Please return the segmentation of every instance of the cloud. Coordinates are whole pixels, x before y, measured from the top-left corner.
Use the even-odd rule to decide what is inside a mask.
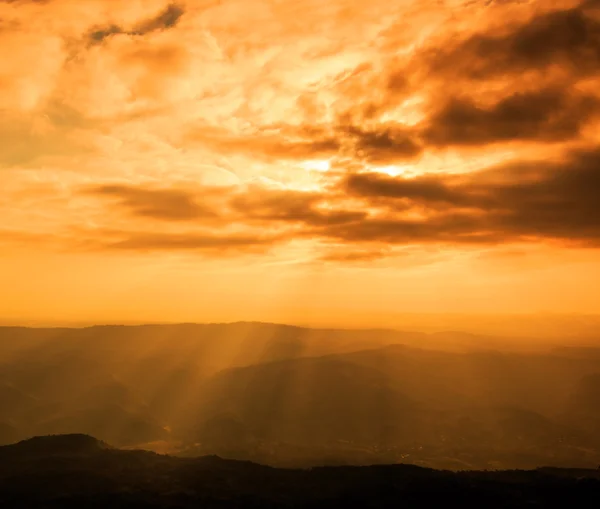
[[[441,25],[438,30],[415,46],[408,56],[386,55],[377,65],[361,63],[337,81],[334,88],[341,108],[337,115],[351,117],[356,126],[346,129],[345,135],[354,135],[355,157],[374,164],[394,163],[448,146],[483,149],[490,144],[522,142],[533,144],[562,142],[576,139],[596,116],[598,109],[598,80],[600,76],[600,18],[589,11],[589,3],[568,9],[548,6],[535,8],[523,2],[511,11],[513,3],[504,2],[490,9],[500,20],[480,15],[472,21],[466,14],[464,23],[458,23],[456,18]]]
[[[315,227],[327,225],[348,223],[363,219],[367,215],[366,211],[346,209],[335,203],[335,198],[322,193],[286,190],[281,191],[267,189],[253,188],[247,192],[234,197],[231,202],[233,209],[241,214],[240,219],[246,222],[252,222],[257,221],[274,224],[282,223],[306,225]],[[334,206],[325,208],[326,202],[333,198]]]
[[[338,153],[341,148],[339,140],[332,134],[317,128],[305,133],[301,128],[286,125],[283,129],[266,127],[252,132],[235,134],[224,129],[205,126],[200,128],[194,128],[187,134],[186,139],[193,142],[197,142],[210,149],[224,153],[236,153],[252,156],[258,159],[275,160],[300,160],[330,157]]]
[[[410,128],[398,123],[390,123],[386,124],[380,124],[372,128],[363,128],[356,126],[349,126],[342,129],[354,143],[354,154],[356,158],[375,164],[386,164],[399,161],[413,159],[422,152],[423,147],[415,138],[415,133],[412,133]]]
[[[216,231],[233,227],[253,234],[258,228],[264,232],[277,232],[277,241],[312,238],[326,243],[345,244],[352,253],[363,243],[376,243],[381,245],[436,243],[477,245],[518,242],[559,242],[590,246],[600,246],[600,207],[595,191],[600,188],[600,149],[574,152],[560,162],[514,162],[471,173],[459,175],[440,174],[411,178],[391,177],[378,173],[347,174],[329,193],[282,190],[255,187],[243,188],[230,192],[214,209],[197,208],[203,193],[195,195],[189,191],[136,189],[108,186],[99,189],[100,194],[119,196],[126,208],[138,216],[150,220],[158,219],[174,222],[186,221],[203,226],[205,217],[214,217]],[[185,246],[184,237],[176,237],[172,242],[165,242],[165,247]],[[124,242],[126,247],[138,245],[136,240]]]
[[[241,154],[268,162],[343,157],[371,165],[387,165],[418,160],[421,156],[446,147],[483,150],[490,145],[524,143],[530,146],[578,140],[583,130],[597,119],[599,100],[596,83],[584,81],[600,77],[600,20],[589,12],[589,4],[571,8],[534,8],[526,3],[502,2],[489,8],[501,21],[480,16],[462,24],[447,21],[438,32],[425,38],[406,56],[383,52],[375,62],[361,62],[339,73],[298,97],[295,102],[302,122],[269,124],[254,123],[252,130],[240,131],[195,128],[186,139],[223,153]],[[390,47],[398,36],[389,31]]]
[[[320,261],[340,263],[355,263],[374,262],[391,255],[390,249],[347,250],[348,248],[343,247],[339,249],[328,251],[319,258]]]
[[[497,142],[518,141],[563,141],[573,138],[577,138],[582,128],[598,110],[600,102],[595,96],[577,96],[566,90],[552,88],[527,92],[518,92],[502,99],[490,107],[480,107],[467,98],[452,98],[430,117],[424,135],[425,140],[432,145],[483,145]]]
[[[396,200],[400,214],[411,208],[420,211],[421,218],[386,217],[379,219],[369,219],[350,225],[328,229],[328,235],[351,242],[370,241],[397,243],[423,242],[466,243],[492,243],[530,241],[558,241],[596,247],[600,246],[600,206],[595,191],[600,185],[600,149],[574,152],[561,162],[516,162],[460,176],[446,175],[419,177],[412,179],[385,177],[379,174],[349,175],[342,184],[347,191],[367,199],[375,205],[385,198],[393,211]]]
[[[115,24],[110,25],[103,28],[99,28],[93,29],[89,35],[90,40],[94,44],[100,43],[109,37],[119,34],[123,34],[133,36],[144,36],[153,32],[170,29],[176,26],[185,12],[182,6],[175,4],[170,4],[160,13],[154,17],[138,24],[130,30],[126,30]]]
[[[163,30],[175,27],[178,23],[185,12],[182,6],[177,4],[169,4],[166,9],[154,18],[140,24],[133,32],[137,35],[143,35],[158,30]]]
[[[111,237],[99,241],[95,239],[90,243],[103,249],[131,251],[204,251],[219,256],[227,252],[265,252],[282,240],[280,236],[268,235],[258,235],[202,233],[189,232],[181,234],[141,232],[121,232],[119,238],[113,239],[114,232],[111,232]],[[102,232],[95,232],[101,238]]]
[[[122,34],[127,33],[117,25],[111,25],[104,28],[99,28],[94,30],[90,33],[89,37],[92,43],[100,43],[110,36],[118,34]]]
[[[372,174],[357,174],[349,175],[344,181],[344,189],[349,193],[364,197],[405,199],[423,203],[430,205],[436,203],[456,206],[469,204],[473,201],[459,191],[453,189],[438,176],[430,176],[411,179],[393,178],[377,173]]]
[[[600,22],[594,17],[587,14],[584,3],[576,8],[552,10],[535,14],[524,22],[513,22],[507,27],[500,27],[474,34],[457,42],[448,44],[430,51],[428,57],[428,71],[449,77],[456,76],[479,80],[485,80],[495,76],[516,73],[536,69],[546,69],[550,67],[560,65],[576,75],[597,73],[600,62]]]
[[[259,186],[216,187],[198,186],[194,189],[189,188],[169,189],[136,187],[123,185],[104,185],[84,189],[83,194],[101,197],[116,197],[118,206],[132,217],[151,221],[158,220],[171,222],[210,225],[220,229],[239,225],[249,228],[277,228],[282,225],[291,228],[297,225],[319,226],[352,222],[366,217],[366,211],[348,210],[337,205],[333,207],[324,207],[331,197],[323,193],[289,190],[281,190]]]
[[[397,122],[392,122],[370,126],[362,126],[350,123],[341,116],[336,121],[327,126],[311,125],[280,125],[275,127],[267,126],[246,134],[242,133],[236,134],[210,127],[193,129],[187,138],[215,150],[233,153],[251,155],[257,158],[267,160],[295,160],[326,159],[338,156],[344,156],[376,164],[389,163],[414,159],[422,152],[423,146],[418,140],[416,130]]]
[[[117,198],[120,206],[126,209],[135,215],[152,219],[176,221],[188,221],[194,219],[204,219],[217,217],[217,213],[210,207],[201,203],[202,196],[194,196],[189,190],[167,189],[147,189],[121,185],[105,185],[91,189],[89,192],[94,194],[108,196]]]
[[[4,6],[5,11],[27,13],[0,34],[13,51],[0,66],[0,106],[11,113],[0,124],[6,143],[0,142],[0,155],[5,165],[43,173],[51,161],[52,179],[86,188],[61,220],[66,228],[78,212],[99,236],[98,249],[241,251],[298,241],[325,248],[327,261],[366,261],[399,245],[482,245],[519,242],[598,244],[597,209],[590,189],[597,188],[598,150],[573,151],[573,147],[597,146],[600,52],[600,18],[592,12],[599,3],[588,0],[573,8],[523,2],[461,2],[460,16],[452,16],[448,2],[401,2],[402,6],[381,2],[367,13],[355,2],[340,0],[302,10],[292,2],[167,3],[161,0],[139,3],[89,1],[81,3],[49,2],[36,8]],[[215,188],[204,186],[206,168],[225,168],[240,185]],[[30,66],[33,54],[46,56],[41,66]],[[275,182],[279,188],[255,185],[251,182]]]
[[[189,86],[188,75],[191,71],[191,57],[187,47],[169,39],[150,40],[118,34],[101,45],[96,45],[86,50],[81,60],[69,62],[64,71],[61,84],[65,93],[62,102],[87,118],[111,120],[119,124],[126,115],[150,113],[158,111],[171,112],[170,105],[178,100],[186,91]]]

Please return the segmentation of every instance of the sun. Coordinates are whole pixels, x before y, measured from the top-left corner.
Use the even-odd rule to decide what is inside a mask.
[[[309,171],[326,172],[330,170],[330,160],[308,160],[299,164],[304,170]]]
[[[386,166],[382,166],[372,167],[372,171],[385,174],[391,177],[396,177],[403,174],[407,171],[404,167],[396,165],[388,165]]]

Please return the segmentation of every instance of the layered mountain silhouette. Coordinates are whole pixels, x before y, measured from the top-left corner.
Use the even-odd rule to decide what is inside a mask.
[[[310,329],[272,324],[235,323],[206,325],[108,326],[74,329],[0,328],[0,443],[9,444],[34,435],[85,433],[120,447],[139,447],[188,457],[211,454],[277,466],[354,465],[409,462],[424,466],[453,469],[534,468],[543,465],[595,468],[600,462],[600,442],[596,433],[600,418],[600,349],[533,343],[519,345],[501,338],[456,333],[428,334],[375,330]]]

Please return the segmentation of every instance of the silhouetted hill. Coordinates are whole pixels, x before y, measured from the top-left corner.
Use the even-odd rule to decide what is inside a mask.
[[[158,509],[203,507],[236,508],[280,507],[297,508],[400,507],[437,508],[442,507],[479,508],[596,508],[600,502],[600,474],[594,470],[538,469],[533,471],[461,472],[440,471],[409,465],[358,467],[323,467],[304,470],[277,469],[246,462],[223,460],[217,457],[185,459],[159,455],[141,451],[123,451],[109,448],[91,437],[83,436],[39,437],[15,445],[0,448],[0,504],[2,508],[149,507]]]
[[[54,456],[85,455],[92,455],[101,451],[112,449],[108,444],[91,436],[83,434],[62,434],[60,435],[37,436],[19,442],[15,444],[0,447],[0,461],[4,461],[8,457],[20,460],[29,460],[32,458]]]

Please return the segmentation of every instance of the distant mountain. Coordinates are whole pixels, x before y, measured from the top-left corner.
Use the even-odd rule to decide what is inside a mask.
[[[260,323],[103,326],[78,329],[0,328],[0,443],[10,443],[28,436],[65,433],[88,433],[120,447],[145,447],[184,455],[213,454],[289,466],[390,463],[408,461],[438,468],[530,468],[541,465],[589,467],[600,463],[600,443],[594,435],[600,421],[593,408],[599,408],[596,373],[600,373],[600,358],[590,350],[570,348],[529,351],[503,339],[455,332],[426,334],[379,330],[316,329]]]
[[[28,394],[24,391],[10,384],[6,383],[4,384],[0,384],[0,415],[9,415],[14,416],[20,414],[36,404],[35,398]]]
[[[341,361],[337,356],[283,361],[224,371],[205,382],[196,402],[198,412],[189,419],[191,423],[202,422],[207,418],[214,419],[224,415],[237,416],[248,433],[258,439],[316,446],[337,441],[356,441],[362,443],[376,443],[382,435],[406,428],[414,431],[418,424],[413,418],[419,409],[417,403],[405,394],[392,388],[384,374],[376,370]],[[236,431],[232,432],[229,440],[234,443],[245,436]],[[200,433],[195,438],[202,441],[205,437]],[[232,420],[221,419],[222,425]]]
[[[561,419],[572,426],[575,426],[587,433],[588,443],[593,444],[597,447],[600,447],[600,438],[598,431],[600,428],[600,370],[596,373],[588,374],[582,377],[574,387],[565,406]]]
[[[276,465],[315,465],[320,461],[361,464],[410,458],[424,465],[448,468],[535,467],[543,464],[593,466],[600,460],[600,450],[576,420],[561,419],[561,411],[582,374],[597,368],[598,364],[550,355],[489,352],[454,353],[429,351],[400,346],[389,347],[315,358],[299,358],[225,370],[206,379],[195,399],[188,402],[185,415],[176,429],[188,428],[183,441],[202,445],[192,450],[218,454],[233,458],[248,458]]]
[[[293,420],[312,419],[327,428],[328,417],[342,421],[348,431],[359,420],[382,422],[406,423],[417,414],[430,411],[460,414],[470,412],[475,408],[519,408],[521,416],[538,414],[549,417],[560,412],[581,376],[600,368],[599,362],[577,361],[544,354],[524,354],[489,352],[457,353],[417,349],[399,345],[314,358],[293,359],[224,370],[206,379],[194,403],[198,409],[194,417],[233,413],[244,419],[258,419],[260,413],[266,421],[282,418]],[[423,432],[422,422],[416,426]]]

